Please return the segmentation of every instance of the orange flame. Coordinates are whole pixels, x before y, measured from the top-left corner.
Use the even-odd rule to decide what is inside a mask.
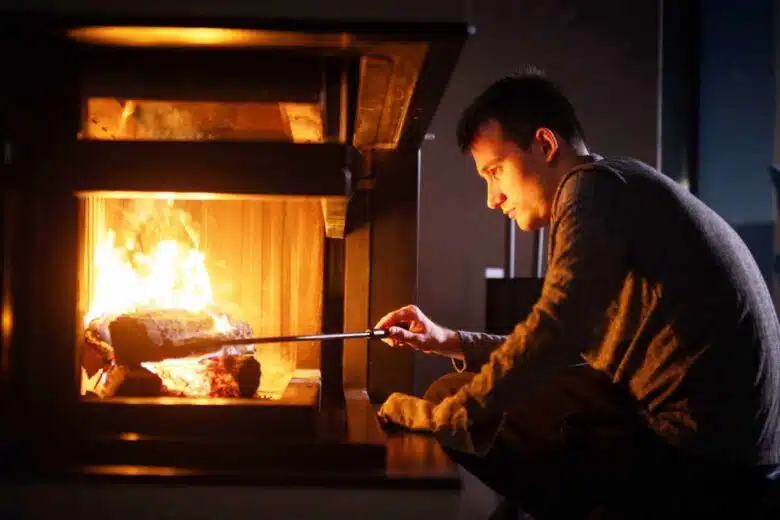
[[[210,279],[205,264],[205,255],[198,250],[186,248],[174,240],[163,240],[156,244],[149,254],[134,250],[134,245],[131,241],[117,248],[115,231],[109,229],[96,252],[96,284],[93,300],[85,319],[85,324],[102,315],[116,315],[146,309],[182,309],[192,311],[204,310],[213,303]]]
[[[231,327],[226,317],[209,311],[214,303],[210,277],[206,265],[206,255],[197,248],[197,240],[187,243],[165,235],[166,229],[160,229],[160,239],[149,248],[141,249],[134,238],[127,238],[123,244],[118,243],[117,234],[114,229],[108,229],[97,244],[94,263],[95,285],[90,307],[84,318],[85,326],[98,317],[111,316],[151,309],[180,309],[190,311],[205,311],[212,315],[216,332],[229,332]],[[155,215],[140,213],[134,216],[139,222],[146,222]],[[173,206],[173,199],[167,201],[169,207]]]
[[[127,215],[124,224],[129,224],[130,232],[122,227],[120,235],[113,229],[107,229],[96,245],[94,253],[94,267],[95,281],[90,307],[84,318],[84,325],[88,326],[94,319],[147,310],[174,309],[205,312],[213,318],[213,333],[229,333],[233,328],[227,316],[215,310],[211,282],[206,265],[206,256],[198,247],[197,235],[187,224],[190,215],[178,209],[172,210],[173,201],[172,197],[154,210],[154,205],[161,201],[152,202],[152,209],[138,210]],[[143,363],[144,367],[162,378],[165,385],[172,392],[190,396],[208,396],[212,387],[208,371],[208,357],[167,360],[157,363]],[[157,239],[150,245],[140,247],[137,230],[147,225],[146,241],[152,236]],[[150,201],[142,201],[136,206],[141,207]],[[123,241],[117,237],[128,235]]]

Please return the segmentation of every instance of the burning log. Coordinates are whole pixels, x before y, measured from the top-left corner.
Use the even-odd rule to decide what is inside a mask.
[[[86,372],[88,377],[94,376],[99,370],[104,369],[111,365],[114,359],[114,349],[107,341],[103,340],[101,335],[96,329],[91,327],[85,330],[85,335],[84,350],[82,356],[82,365]]]
[[[236,356],[219,356],[195,360],[187,360],[187,367],[182,363],[157,363],[150,369],[143,367],[128,367],[113,365],[105,371],[93,393],[99,398],[116,397],[203,397],[226,398],[251,398],[255,396],[260,383],[261,371],[259,362],[252,355]]]
[[[161,378],[168,391],[174,395],[187,396],[200,396],[234,398],[250,398],[255,396],[259,387],[261,372],[260,364],[252,355],[234,356],[219,355],[200,359],[172,360],[146,365]]]
[[[216,318],[205,312],[193,312],[181,310],[156,310],[124,314],[114,318],[106,317],[93,320],[85,332],[84,366],[90,376],[101,368],[105,371],[93,392],[99,397],[125,396],[146,397],[172,396],[191,397],[254,397],[259,386],[261,374],[260,364],[246,349],[226,347],[212,355],[190,357],[185,345],[188,340],[208,338],[244,338],[253,336],[251,328],[247,323],[226,317]]]
[[[237,383],[238,393],[237,397],[254,397],[258,389],[261,376],[261,366],[254,356],[247,356],[227,357],[223,358],[224,364],[230,362],[230,372]]]
[[[188,356],[192,354],[184,349],[177,349],[177,345],[181,345],[188,340],[200,338],[246,338],[252,336],[252,328],[246,323],[226,316],[216,319],[206,312],[193,312],[181,310],[156,310],[124,314],[116,317],[104,317],[91,321],[85,332],[85,342],[99,358],[124,365],[137,366],[141,363]]]
[[[108,368],[101,378],[94,391],[97,396],[102,398],[109,397],[158,397],[166,395],[170,395],[164,386],[161,378],[145,369],[140,367],[136,368],[129,368],[115,365]]]

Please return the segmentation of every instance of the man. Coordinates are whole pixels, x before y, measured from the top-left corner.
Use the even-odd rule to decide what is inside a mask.
[[[770,294],[748,249],[726,222],[684,189],[649,166],[631,158],[603,158],[590,153],[574,109],[558,88],[541,74],[531,71],[495,82],[464,111],[457,132],[459,147],[473,157],[478,174],[486,183],[488,208],[500,210],[527,232],[549,225],[548,269],[540,298],[528,316],[506,337],[450,330],[432,321],[413,305],[389,313],[375,325],[388,330],[390,344],[448,356],[465,365],[465,373],[448,375],[430,388],[424,399],[393,393],[379,410],[380,420],[413,430],[433,432],[451,457],[499,492],[514,499],[538,518],[592,513],[596,507],[632,518],[651,517],[667,518],[729,506],[744,519],[765,474],[780,462],[780,330]]]

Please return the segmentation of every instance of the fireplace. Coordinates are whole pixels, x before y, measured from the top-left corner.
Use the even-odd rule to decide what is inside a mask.
[[[322,263],[325,232],[320,201],[315,198],[279,199],[246,198],[230,200],[202,196],[192,199],[179,193],[132,197],[120,192],[107,195],[83,194],[79,197],[82,224],[78,324],[84,329],[81,394],[99,398],[149,396],[282,398],[298,366],[317,370],[319,363],[317,345],[289,342],[247,347],[226,345],[218,350],[197,353],[183,347],[193,346],[192,338],[247,338],[319,333],[321,326]]]
[[[465,25],[333,24],[256,20],[209,20],[180,17],[120,17],[5,16],[2,40],[10,80],[3,103],[3,268],[1,398],[4,440],[96,461],[107,444],[154,464],[195,444],[262,440],[268,453],[290,444],[308,463],[327,446],[359,446],[368,464],[384,463],[381,437],[347,439],[350,406],[369,414],[368,396],[379,402],[392,391],[411,391],[413,355],[365,339],[309,341],[232,345],[230,339],[364,331],[386,311],[415,299],[416,225],[418,149],[465,38]],[[58,443],[47,437],[56,430]]]

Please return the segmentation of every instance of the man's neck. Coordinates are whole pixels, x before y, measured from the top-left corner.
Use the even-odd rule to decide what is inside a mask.
[[[562,177],[567,173],[577,166],[593,160],[589,150],[583,143],[580,143],[561,150],[560,160],[558,164],[558,168]]]
[[[592,161],[592,155],[583,142],[576,145],[569,146],[561,156],[554,175],[550,177],[552,191],[551,196],[557,189],[559,183],[569,172],[579,165]]]
[[[576,167],[583,164],[593,161],[593,157],[587,146],[583,143],[578,143],[578,144],[570,146],[567,151],[563,155],[560,165],[561,169],[561,177]]]
[[[572,146],[572,151],[576,158],[576,164],[581,164],[587,161],[592,154],[584,143],[580,142]]]

